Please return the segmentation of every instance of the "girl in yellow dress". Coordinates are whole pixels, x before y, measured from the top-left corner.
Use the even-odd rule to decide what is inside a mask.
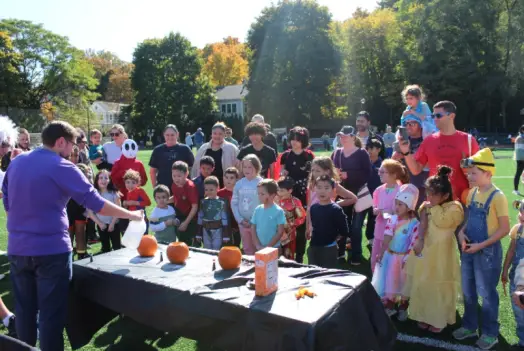
[[[418,321],[419,328],[426,329],[434,333],[439,333],[449,324],[454,324],[456,320],[456,306],[457,300],[461,293],[460,283],[461,279],[458,247],[455,232],[458,226],[462,223],[464,216],[463,208],[459,202],[453,201],[452,187],[449,178],[452,169],[446,166],[440,166],[437,175],[429,178],[426,182],[427,200],[421,207],[420,211],[421,221],[421,234],[414,248],[415,253],[422,253],[419,257],[411,255],[408,261],[408,282],[406,286],[411,297],[409,309],[409,318]]]

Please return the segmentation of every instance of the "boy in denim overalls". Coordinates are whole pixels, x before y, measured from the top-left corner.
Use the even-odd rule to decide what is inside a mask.
[[[515,281],[516,270],[519,264],[520,260],[524,258],[524,203],[520,201],[514,201],[514,207],[519,209],[518,222],[511,230],[510,235],[511,241],[506,256],[501,280],[503,284],[505,293],[506,293],[506,284],[510,281],[510,294],[514,295],[517,290],[517,284]],[[517,328],[516,331],[519,340],[518,347],[524,347],[524,309],[522,309],[518,303],[512,300],[512,306],[515,318]],[[508,270],[509,272],[509,280],[508,277]]]
[[[490,349],[498,343],[499,325],[498,321],[499,303],[499,297],[496,289],[502,269],[502,248],[500,240],[509,233],[509,222],[507,201],[503,193],[491,183],[491,179],[495,172],[495,160],[490,149],[484,148],[470,158],[462,160],[461,166],[468,169],[468,179],[472,188],[468,196],[466,222],[459,235],[459,241],[462,247],[461,264],[462,284],[465,309],[462,322],[462,327],[453,332],[454,339],[461,340],[478,336],[477,330],[479,326],[478,313],[478,297],[482,297],[481,321],[481,335],[476,344],[480,348],[486,350]]]

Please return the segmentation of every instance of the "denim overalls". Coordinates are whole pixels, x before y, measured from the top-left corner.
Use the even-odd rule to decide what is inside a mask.
[[[481,317],[482,321],[482,334],[491,337],[498,337],[499,331],[498,315],[499,309],[499,296],[496,289],[502,269],[502,249],[500,240],[492,245],[481,250],[474,254],[462,253],[461,258],[462,287],[463,291],[465,308],[462,325],[467,330],[476,331],[478,327],[478,296],[482,297]],[[479,189],[475,189],[472,196],[471,203],[468,207],[467,223],[465,233],[471,243],[480,243],[488,239],[488,232],[487,219],[490,205],[494,197],[500,190],[494,190],[489,196],[484,206],[475,203],[475,198]]]
[[[522,236],[524,229],[524,225],[520,224],[517,232],[515,253],[512,261],[512,265],[509,273],[510,287],[510,297],[516,289],[516,286],[514,282],[515,272],[520,260],[524,258],[524,237]],[[517,335],[519,339],[519,345],[524,346],[524,310],[514,304],[512,299],[512,306],[516,322],[517,330]]]

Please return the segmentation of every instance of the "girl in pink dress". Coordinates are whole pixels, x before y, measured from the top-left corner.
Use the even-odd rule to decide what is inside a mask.
[[[386,223],[394,212],[395,204],[395,199],[401,184],[409,183],[409,176],[406,167],[396,160],[386,159],[382,164],[379,170],[380,179],[383,184],[376,189],[373,194],[373,213],[377,216],[375,226],[373,244],[371,256],[371,266],[372,272],[374,272],[377,258],[381,251]]]

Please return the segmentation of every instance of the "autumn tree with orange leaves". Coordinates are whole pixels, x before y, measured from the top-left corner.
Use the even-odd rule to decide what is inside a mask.
[[[248,76],[248,52],[246,46],[236,38],[228,37],[222,42],[209,44],[200,52],[203,58],[205,63],[203,71],[210,79],[212,83],[217,86],[222,86],[240,84]]]

